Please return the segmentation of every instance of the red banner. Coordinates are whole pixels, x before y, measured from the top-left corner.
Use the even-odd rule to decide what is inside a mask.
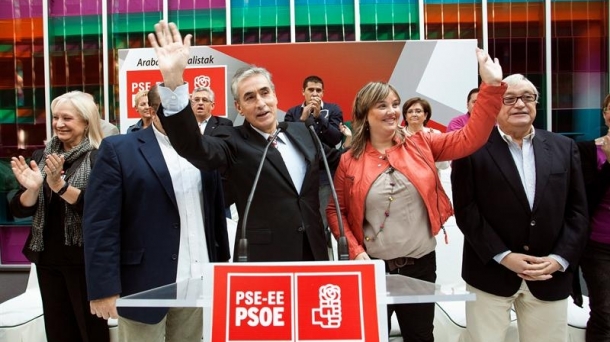
[[[193,89],[200,87],[210,87],[215,94],[214,107],[211,114],[224,117],[227,116],[227,96],[226,92],[227,86],[226,66],[212,66],[210,67],[197,67],[187,68],[184,73],[184,78],[189,86],[189,93],[192,93]],[[162,77],[159,70],[126,70],[127,88],[127,97],[129,104],[129,108],[127,118],[132,119],[140,119],[140,116],[134,108],[134,98],[137,93],[142,90],[147,90],[156,84],[162,82]]]

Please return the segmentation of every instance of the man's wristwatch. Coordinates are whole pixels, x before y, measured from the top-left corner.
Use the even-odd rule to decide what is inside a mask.
[[[55,193],[60,196],[64,195],[67,190],[69,186],[69,183],[66,181],[64,181],[64,185]]]

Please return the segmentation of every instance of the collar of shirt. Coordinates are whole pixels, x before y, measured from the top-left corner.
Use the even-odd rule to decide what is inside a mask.
[[[154,124],[152,124],[150,125],[154,132],[155,136],[159,143],[160,144],[162,144],[168,147],[172,147],[172,146],[168,137],[157,129]]]
[[[268,140],[271,135],[272,137],[272,135],[262,131],[255,127],[251,125],[252,128],[260,134],[266,140]],[[278,133],[277,140],[275,140],[279,143],[285,143],[283,139],[285,139],[283,131],[282,133],[281,131],[279,135]]]
[[[206,118],[208,119],[203,120],[203,121],[198,123],[199,126],[201,126],[208,123],[210,119],[210,117]]]
[[[510,143],[514,142],[514,139],[509,135],[505,133],[501,130],[499,126],[496,126],[500,134],[504,141],[508,142],[506,143]],[[535,130],[532,125],[530,128],[530,133],[529,133],[523,137],[523,140],[532,140],[535,136]]]

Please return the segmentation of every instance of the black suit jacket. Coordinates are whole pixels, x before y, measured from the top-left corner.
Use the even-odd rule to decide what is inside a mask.
[[[495,128],[486,145],[470,156],[453,162],[452,182],[456,221],[465,238],[463,253],[462,276],[467,283],[483,291],[500,296],[511,296],[517,291],[522,281],[516,274],[495,261],[492,257],[509,250],[513,252],[537,256],[559,255],[571,263],[567,271],[556,271],[551,279],[544,281],[527,281],[528,287],[535,297],[542,300],[557,300],[566,298],[570,294],[573,271],[577,265],[586,237],[588,217],[578,150],[574,141],[560,135],[537,129],[533,141],[536,171],[536,187],[533,208],[530,209],[522,183],[507,144]]]
[[[314,121],[314,128],[321,141],[329,146],[333,147],[341,141],[343,136],[339,129],[339,125],[343,120],[343,116],[342,111],[338,105],[331,103],[323,102],[323,106],[319,118]],[[299,122],[303,111],[303,105],[298,105],[289,109],[286,113],[284,120],[286,122]]]
[[[310,245],[315,260],[328,260],[326,240],[319,208],[318,190],[321,153],[317,147],[310,132],[303,123],[289,123],[284,133],[305,159],[307,167],[300,193],[296,190],[282,157],[278,150],[270,148],[266,158],[249,213],[247,225],[247,234],[250,261],[299,261],[304,259],[303,246]],[[267,141],[246,122],[241,126],[233,127],[219,127],[215,129],[212,136],[200,135],[190,105],[180,112],[166,118],[161,111],[159,116],[172,144],[181,155],[202,170],[221,169],[234,196],[240,220],[238,225],[235,251],[241,235],[242,222],[247,201]],[[332,168],[336,168],[340,153],[334,149],[326,148],[327,158]]]
[[[217,127],[224,126],[233,126],[233,121],[229,120],[229,119],[212,115],[209,119],[204,130],[204,135],[212,135],[212,133]],[[235,203],[235,199],[232,193],[225,177],[223,177],[224,202],[227,209],[231,204]]]
[[[204,135],[211,135],[214,129],[221,126],[233,126],[233,122],[229,119],[212,115],[209,119],[204,130]]]
[[[118,294],[124,296],[176,282],[181,223],[170,174],[153,129],[149,128],[130,134],[107,137],[102,141],[95,166],[92,170],[87,190],[83,221],[86,272],[89,300],[98,299]],[[220,176],[217,171],[203,171],[202,178],[204,225],[208,255],[211,262],[228,261],[230,255]],[[167,313],[168,308],[118,308],[120,316],[150,324],[158,323]]]

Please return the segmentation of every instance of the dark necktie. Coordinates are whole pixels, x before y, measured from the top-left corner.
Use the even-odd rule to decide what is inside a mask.
[[[275,148],[277,148],[277,139],[273,139],[272,135],[271,137],[270,135],[267,140],[270,141],[272,141],[272,144],[271,145]]]

